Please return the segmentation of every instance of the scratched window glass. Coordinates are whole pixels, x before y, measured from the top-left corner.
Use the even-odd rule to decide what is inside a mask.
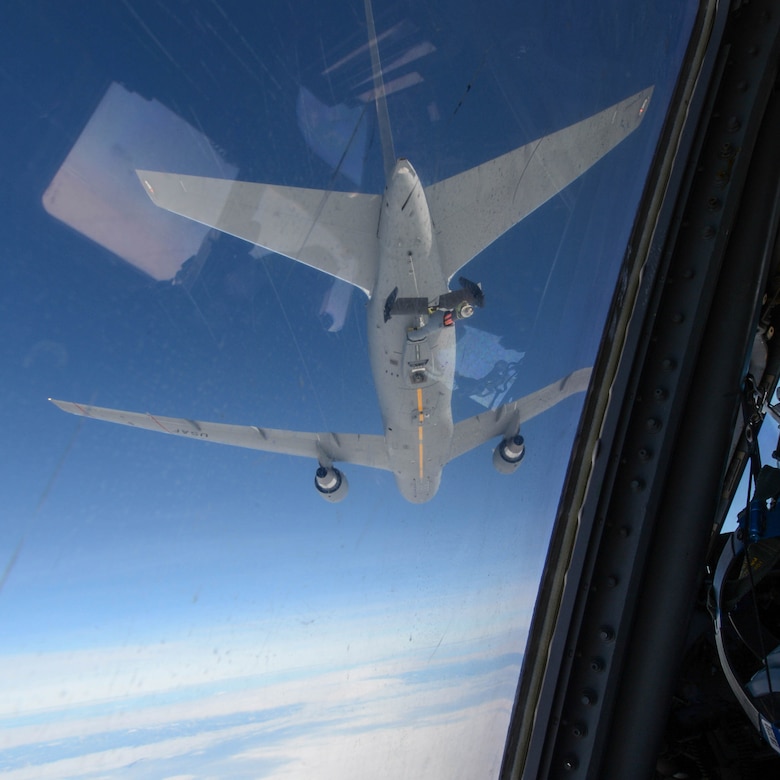
[[[128,1],[85,5],[55,2],[6,3],[0,11],[3,194],[0,284],[3,449],[0,542],[0,767],[4,777],[465,778],[497,776],[542,568],[581,410],[634,219],[692,28],[696,8],[676,0],[648,4],[565,2],[385,2],[169,3]]]

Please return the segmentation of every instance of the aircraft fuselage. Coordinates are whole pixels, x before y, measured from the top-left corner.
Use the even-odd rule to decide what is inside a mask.
[[[399,159],[385,188],[378,228],[379,253],[378,276],[368,308],[368,328],[371,366],[382,417],[390,464],[400,491],[407,500],[418,504],[431,499],[437,491],[443,467],[448,459],[453,433],[451,402],[455,362],[455,327],[443,327],[441,311],[426,316],[415,313],[395,313],[387,319],[385,308],[388,297],[395,293],[399,299],[426,298],[433,301],[448,289],[440,260],[425,192],[412,165],[406,159]]]
[[[334,464],[342,462],[393,471],[400,493],[412,503],[428,502],[437,492],[445,463],[493,438],[502,437],[493,453],[493,466],[504,475],[516,471],[526,450],[518,429],[526,421],[586,388],[592,371],[584,367],[526,396],[453,423],[451,405],[456,356],[455,322],[485,304],[481,288],[461,275],[458,289],[449,291],[448,280],[499,237],[578,178],[640,125],[654,88],[649,87],[589,117],[424,188],[408,159],[396,159],[370,0],[365,1],[374,90],[386,183],[383,195],[313,189],[146,170],[135,171],[148,196],[161,208],[273,251],[350,283],[368,294],[368,336],[371,367],[383,422],[383,434],[308,432],[196,421],[53,400],[65,412],[130,426],[230,445],[317,459],[314,485],[327,502],[341,502],[349,492],[346,477]]]

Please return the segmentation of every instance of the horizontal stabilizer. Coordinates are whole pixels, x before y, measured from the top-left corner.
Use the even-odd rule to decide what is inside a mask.
[[[378,261],[377,237],[381,200],[379,195],[318,190],[140,170],[137,174],[148,195],[157,206],[311,266],[356,286],[370,296],[376,280]]]
[[[589,384],[592,368],[588,367],[577,370],[561,379],[522,398],[456,423],[449,461],[498,436],[513,436],[523,423],[550,409],[570,396],[586,390]]]
[[[458,270],[508,230],[578,178],[638,127],[645,113],[653,91],[650,87],[593,116],[461,173],[425,188],[425,192],[436,233],[445,276],[450,280]]]
[[[390,470],[384,436],[372,435],[323,433],[312,433],[199,421],[111,409],[57,400],[48,399],[62,410],[72,414],[203,441],[207,441],[269,452],[314,458],[324,465],[329,465],[334,462],[344,462],[381,469]]]

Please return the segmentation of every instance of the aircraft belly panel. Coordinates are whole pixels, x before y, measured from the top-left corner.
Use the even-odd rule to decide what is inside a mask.
[[[391,470],[394,472],[399,489],[408,500],[419,503],[432,498],[438,488],[442,470],[447,458],[454,428],[450,412],[450,391],[437,382],[425,387],[402,391],[400,412],[392,425],[388,424],[385,433]]]
[[[396,288],[399,298],[436,296],[446,291],[446,284],[433,234],[433,228],[425,192],[411,164],[401,159],[397,164],[393,176],[386,189],[379,226],[379,273],[375,292],[377,297],[384,298]]]

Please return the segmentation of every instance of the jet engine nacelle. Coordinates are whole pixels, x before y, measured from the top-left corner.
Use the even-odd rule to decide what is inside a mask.
[[[518,434],[510,438],[503,439],[493,452],[493,464],[496,470],[502,474],[511,474],[517,469],[523,459],[525,453],[524,438]]]
[[[334,467],[330,467],[320,466],[316,471],[314,483],[316,488],[322,497],[329,502],[336,503],[341,501],[348,495],[348,482],[344,474]]]

